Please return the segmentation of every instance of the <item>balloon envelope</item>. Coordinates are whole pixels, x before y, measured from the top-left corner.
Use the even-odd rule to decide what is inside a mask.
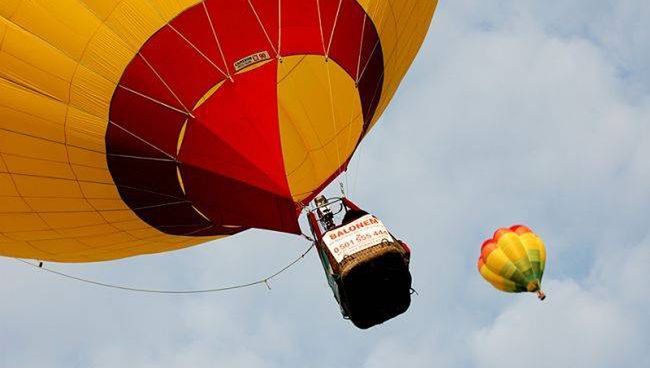
[[[483,278],[499,290],[507,292],[541,292],[541,282],[545,266],[546,252],[543,240],[524,225],[516,225],[509,228],[504,228],[497,230],[492,238],[485,241],[481,248],[481,254],[478,261],[478,269]]]
[[[431,0],[388,1],[372,0],[120,0],[7,0],[0,3],[0,255],[66,262],[101,261],[182,248],[255,228],[297,233],[299,210],[345,168],[358,145],[387,106],[422,43],[437,3]]]

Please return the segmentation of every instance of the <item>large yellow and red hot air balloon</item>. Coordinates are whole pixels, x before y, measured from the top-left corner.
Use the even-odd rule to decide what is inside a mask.
[[[64,262],[101,261],[183,248],[253,228],[299,233],[297,218],[301,208],[346,167],[354,151],[387,106],[422,43],[438,1],[431,0],[0,0],[0,255]]]
[[[541,282],[545,267],[546,253],[545,246],[542,240],[526,226],[516,225],[509,228],[504,228],[497,230],[492,238],[485,241],[481,248],[481,254],[478,261],[478,269],[483,278],[499,290],[507,292],[536,292],[542,301],[546,297],[541,290]]]

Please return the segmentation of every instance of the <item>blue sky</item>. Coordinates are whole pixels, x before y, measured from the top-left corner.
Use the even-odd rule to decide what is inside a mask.
[[[419,292],[406,315],[364,332],[341,318],[314,253],[272,283],[271,292],[262,286],[228,293],[197,296],[164,296],[133,294],[82,285],[31,269],[11,259],[0,259],[0,367],[168,367],[213,366],[235,368],[308,367],[572,367],[650,367],[650,300],[646,264],[650,259],[650,39],[650,3],[639,0],[492,1],[442,0],[420,54],[383,119],[363,144],[346,179],[351,196],[412,245],[414,286]],[[302,239],[275,233],[250,231],[232,238],[179,252],[93,265],[52,265],[56,269],[104,281],[162,288],[214,287],[258,279],[287,263],[307,246]],[[540,304],[533,295],[499,294],[481,279],[475,268],[481,242],[497,227],[526,223],[545,239],[549,256],[544,284],[548,299]]]

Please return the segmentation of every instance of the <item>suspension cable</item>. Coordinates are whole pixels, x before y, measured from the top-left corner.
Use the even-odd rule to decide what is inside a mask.
[[[276,272],[262,279],[253,282],[224,287],[213,288],[192,290],[165,290],[159,289],[139,288],[122,285],[112,284],[89,279],[69,274],[44,267],[42,263],[37,264],[18,258],[13,258],[17,261],[48,273],[79,282],[106,288],[114,289],[131,292],[157,294],[172,294],[176,295],[183,294],[199,294],[223,292],[233,290],[246,288],[258,285],[264,285],[270,290],[269,281],[277,277],[292,267],[303,259],[311,251],[315,244],[313,241],[310,246],[294,260]],[[307,236],[304,237],[311,239]]]

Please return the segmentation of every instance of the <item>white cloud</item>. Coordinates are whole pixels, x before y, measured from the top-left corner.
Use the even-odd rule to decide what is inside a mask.
[[[542,304],[533,298],[523,299],[506,308],[491,325],[474,333],[471,345],[477,367],[519,367],[523,364],[537,368],[565,366],[618,367],[646,366],[650,361],[650,353],[647,349],[650,318],[647,314],[650,299],[647,294],[647,278],[643,274],[646,267],[643,263],[650,259],[650,241],[619,254],[603,254],[596,262],[600,265],[587,282],[590,286],[583,286],[571,280],[552,280],[546,283],[548,298]]]
[[[583,366],[596,367],[629,366],[638,358],[633,353],[638,353],[640,341],[635,340],[634,326],[626,318],[624,312],[610,300],[603,300],[570,281],[565,282],[548,282],[549,289],[554,292],[543,305],[536,305],[534,298],[516,303],[501,314],[492,326],[477,333],[471,343],[478,367],[519,367],[523,364],[529,367]],[[625,351],[631,348],[638,351]]]

